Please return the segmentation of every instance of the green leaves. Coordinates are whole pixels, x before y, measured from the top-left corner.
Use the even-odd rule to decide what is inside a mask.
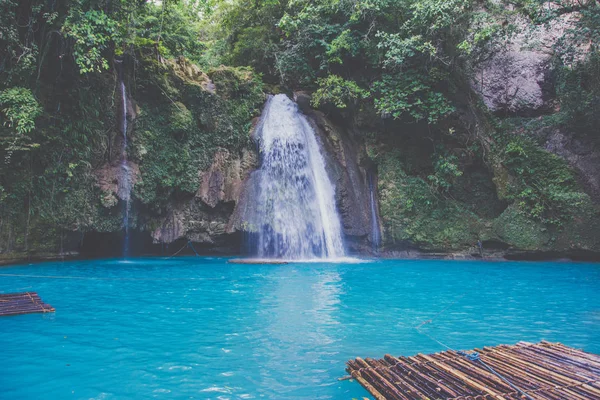
[[[434,154],[433,158],[434,174],[429,175],[428,178],[434,188],[446,192],[451,188],[456,178],[462,176],[463,174],[458,164],[458,158],[452,154],[448,154],[441,145]]]
[[[331,75],[326,78],[320,78],[316,81],[320,88],[314,93],[311,101],[313,106],[318,107],[325,103],[330,103],[339,108],[346,108],[349,103],[359,100],[368,98],[370,94],[369,91],[362,89],[353,81],[345,80],[341,77],[336,75]]]
[[[431,33],[437,31],[450,28],[456,25],[459,20],[467,16],[466,12],[470,5],[470,1],[466,0],[420,0],[412,2],[410,6],[412,13],[412,18],[404,25],[405,29],[412,30],[425,30]]]
[[[342,56],[346,53],[352,56],[356,56],[358,54],[360,47],[360,43],[353,36],[353,30],[347,29],[340,33],[331,43],[326,53],[330,63],[337,63],[342,64],[343,60]]]
[[[194,2],[169,2],[164,5],[150,2],[139,8],[133,22],[134,28],[131,33],[135,36],[134,45],[150,44],[157,47],[160,54],[166,58],[171,58],[183,56],[197,63],[206,49],[206,44],[200,39],[202,26],[201,25],[200,13],[210,14],[213,6],[211,1],[203,1],[198,4]]]
[[[406,62],[419,53],[423,53],[426,49],[431,56],[431,45],[424,42],[423,37],[419,35],[408,37],[404,37],[400,34],[396,33],[392,34],[384,32],[378,32],[377,36],[380,40],[377,47],[386,50],[385,56],[384,65],[391,68],[404,66]],[[433,53],[435,53],[435,49],[433,49]]]
[[[42,112],[42,110],[30,89],[19,87],[14,87],[0,91],[0,104],[3,115],[3,125],[15,130],[17,134],[22,135],[29,133],[35,128],[35,120]]]
[[[583,132],[593,135],[597,134],[600,123],[600,51],[596,50],[591,52],[580,62],[570,66],[564,65],[559,65],[557,69],[557,92],[561,107],[561,112],[566,116],[566,122],[571,129],[575,128]]]
[[[92,10],[85,12],[76,9],[72,9],[68,16],[62,29],[68,38],[72,39],[73,43],[73,55],[81,74],[93,72],[102,72],[108,69],[109,65],[107,59],[103,56],[103,52],[109,48],[111,42],[118,41],[118,22],[110,18],[102,11]]]
[[[375,101],[375,106],[378,112],[383,116],[390,116],[396,119],[407,116],[417,122],[425,119],[430,125],[453,113],[454,109],[450,102],[442,93],[435,90],[433,86],[435,83],[431,77],[421,75],[417,72],[411,71],[404,73],[400,73],[393,75],[384,75],[381,80],[375,83],[374,88],[377,94]]]
[[[508,198],[514,201],[519,207],[520,212],[526,216],[545,223],[559,225],[577,215],[581,209],[590,202],[589,196],[579,191],[573,173],[563,159],[540,148],[528,138],[512,135],[500,139],[496,149],[503,161],[503,165],[507,167],[514,179],[508,183]]]

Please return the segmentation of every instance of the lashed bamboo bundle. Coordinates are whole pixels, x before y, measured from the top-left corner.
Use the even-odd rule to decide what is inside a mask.
[[[407,400],[438,399],[471,400],[515,399],[556,400],[572,399],[577,400],[600,399],[600,356],[565,346],[561,344],[542,341],[536,344],[521,342],[513,346],[503,345],[473,350],[478,353],[478,357],[468,357],[466,352],[447,351],[430,355],[419,354],[411,357],[396,357],[386,355],[380,360],[358,358],[348,361],[347,370],[351,377],[355,379],[378,400]]]
[[[6,316],[33,313],[39,313],[54,312],[55,310],[53,307],[47,304],[43,303],[38,294],[34,292],[26,292],[22,293],[0,294],[0,316]]]

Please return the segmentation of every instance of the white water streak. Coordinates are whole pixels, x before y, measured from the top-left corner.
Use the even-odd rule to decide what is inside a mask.
[[[123,252],[125,257],[127,257],[129,248],[129,223],[130,205],[132,186],[132,182],[131,169],[128,164],[127,155],[128,140],[127,135],[128,124],[127,115],[127,96],[125,83],[122,75],[120,81],[122,112],[121,128],[123,136],[122,145],[121,170],[121,175],[119,181],[119,197],[125,201],[125,207],[123,215],[123,226],[125,231],[124,248]],[[120,74],[124,74],[122,70]]]
[[[262,160],[258,178],[259,192],[254,216],[249,216],[249,220],[253,222],[258,233],[257,253],[259,257],[275,257],[289,259],[342,258],[345,253],[342,238],[340,219],[335,204],[335,189],[327,174],[324,160],[313,130],[305,116],[298,111],[297,105],[284,95],[280,94],[269,99],[257,128],[257,132]]]

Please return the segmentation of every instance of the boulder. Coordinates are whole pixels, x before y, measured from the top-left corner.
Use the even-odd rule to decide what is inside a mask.
[[[251,171],[257,167],[257,158],[255,153],[245,149],[242,150],[241,155],[233,157],[227,149],[220,149],[214,154],[213,162],[207,171],[200,172],[200,178],[201,184],[196,196],[202,200],[205,204],[213,208],[220,202],[236,202],[240,195],[243,182]]]
[[[512,22],[517,28],[519,32],[505,42],[503,47],[486,60],[475,66],[472,82],[472,86],[481,96],[487,107],[496,114],[518,116],[534,116],[552,112],[555,108],[554,100],[554,87],[552,65],[552,58],[554,54],[554,46],[566,31],[574,27],[576,22],[579,18],[579,12],[570,12],[552,20],[546,25],[532,25],[522,17],[516,17]]]
[[[545,149],[562,157],[574,168],[578,175],[580,182],[590,196],[596,203],[600,203],[600,145],[596,139],[591,137],[579,135],[572,132],[568,132],[560,128],[545,129],[540,133],[545,136]]]

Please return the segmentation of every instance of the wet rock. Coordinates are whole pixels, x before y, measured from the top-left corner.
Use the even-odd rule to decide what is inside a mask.
[[[304,113],[310,113],[312,109],[311,106],[311,94],[305,91],[297,91],[295,92],[294,93],[294,100],[297,104],[300,110]]]
[[[230,223],[234,214],[234,209],[238,203],[245,184],[252,170],[257,167],[257,155],[253,150],[244,149],[238,153],[233,153],[225,149],[220,149],[215,152],[212,163],[208,170],[199,172],[200,188],[193,199],[172,205],[166,217],[159,221],[159,227],[153,231],[152,236],[155,243],[171,243],[184,238],[199,244],[214,246],[225,246],[230,242],[231,247],[235,247],[236,240],[230,241],[230,235],[236,231]],[[239,246],[235,251],[239,251]]]
[[[202,71],[198,66],[194,64],[184,57],[181,56],[174,60],[168,60],[167,62],[172,68],[174,73],[180,78],[191,84],[199,85],[204,90],[212,94],[216,94],[216,87],[207,74]]]
[[[577,12],[563,14],[546,25],[532,26],[521,16],[510,22],[517,26],[519,33],[507,40],[504,47],[489,58],[475,67],[472,83],[473,88],[480,94],[487,107],[493,112],[504,115],[531,116],[552,112],[555,107],[553,74],[551,62],[554,54],[553,47],[568,29],[572,29],[579,16]]]
[[[171,243],[183,237],[187,231],[184,222],[184,213],[180,211],[172,211],[164,220],[161,226],[152,233],[152,237],[155,243]]]
[[[247,178],[250,172],[257,167],[257,158],[255,153],[246,149],[242,150],[241,156],[232,157],[229,151],[225,149],[220,149],[214,155],[213,162],[208,170],[200,173],[201,184],[196,196],[209,206],[214,208],[219,202],[237,201],[240,195],[243,181]]]
[[[343,231],[346,237],[346,242],[351,251],[363,252],[366,247],[371,247],[366,243],[371,240],[370,236],[371,232],[370,196],[367,179],[367,170],[374,168],[367,155],[365,146],[359,136],[349,129],[336,125],[320,111],[309,110],[306,114],[309,118],[325,151],[324,157],[330,177],[336,188],[336,203],[342,221]]]
[[[141,178],[139,167],[136,163],[128,160],[125,166],[119,162],[111,164],[106,164],[95,171],[96,184],[101,190],[103,194],[102,203],[105,207],[109,208],[117,204],[117,199],[126,200],[129,193],[125,189],[128,184],[133,187]],[[130,183],[124,182],[124,179],[130,179]],[[127,174],[123,169],[128,169]]]
[[[586,191],[596,203],[600,203],[600,145],[596,139],[588,136],[579,136],[571,132],[565,131],[559,128],[552,128],[554,129],[542,130],[541,135],[545,136],[545,149],[562,157],[577,171],[580,182]]]
[[[363,253],[372,247],[369,243],[371,230],[370,201],[367,180],[367,170],[373,167],[366,153],[365,146],[360,137],[348,129],[335,124],[320,111],[314,110],[310,107],[310,95],[306,92],[295,92],[294,97],[300,109],[307,117],[316,133],[317,139],[322,149],[327,171],[331,180],[335,187],[336,205],[340,214],[345,241],[350,251]],[[244,219],[248,216],[257,214],[252,211],[255,206],[254,199],[258,198],[258,185],[252,183],[260,179],[261,170],[253,172],[245,182],[233,214],[227,227],[228,232],[242,231],[255,232],[261,226],[261,221],[249,221]]]

